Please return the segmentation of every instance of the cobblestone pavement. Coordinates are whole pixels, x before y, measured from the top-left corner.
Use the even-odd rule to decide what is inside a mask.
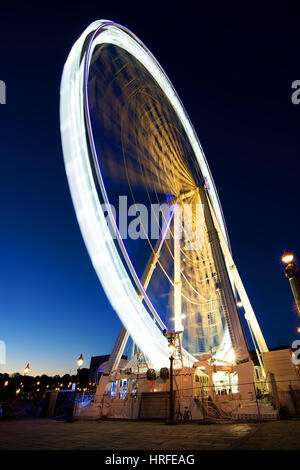
[[[29,449],[34,450],[84,449],[93,450],[211,450],[229,450],[234,449],[239,450],[256,449],[271,450],[280,449],[289,450],[300,449],[300,421],[285,421],[244,424],[201,425],[196,423],[173,426],[168,426],[161,422],[95,421],[78,421],[71,423],[58,422],[50,420],[21,420],[19,421],[6,421],[0,422],[0,449],[17,450]]]

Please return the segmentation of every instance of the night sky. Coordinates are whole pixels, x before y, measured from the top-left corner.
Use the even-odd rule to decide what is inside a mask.
[[[83,353],[88,367],[91,355],[110,353],[121,324],[108,302],[96,276],[82,240],[72,204],[64,168],[59,127],[59,87],[63,66],[74,41],[92,21],[102,18],[117,21],[132,30],[146,45],[159,61],[175,87],[193,123],[207,158],[222,204],[235,260],[269,347],[276,347],[279,342],[289,345],[296,337],[296,326],[300,325],[288,282],[284,277],[280,257],[284,250],[294,250],[300,262],[299,171],[300,142],[299,138],[300,106],[291,103],[292,81],[300,79],[299,46],[299,20],[300,8],[291,3],[281,7],[237,8],[227,1],[225,10],[216,2],[209,9],[206,2],[182,2],[181,7],[172,2],[127,3],[86,1],[79,3],[23,3],[19,6],[2,5],[0,19],[0,80],[6,81],[7,105],[0,105],[1,205],[0,256],[1,264],[0,299],[0,339],[6,342],[8,364],[0,366],[0,372],[21,372],[29,361],[32,375],[76,372],[76,357]]]

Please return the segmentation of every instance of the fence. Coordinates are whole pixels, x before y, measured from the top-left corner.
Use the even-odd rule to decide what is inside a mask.
[[[194,420],[206,423],[213,423],[261,421],[279,419],[288,419],[300,416],[300,380],[277,381],[272,380],[268,381],[262,381],[238,385],[238,390],[233,392],[228,385],[224,386],[217,384],[213,386],[193,384],[193,387],[179,388],[174,383],[174,415],[178,417],[188,416],[187,421]],[[123,386],[121,392],[117,389],[111,397],[109,393],[95,396],[95,403],[91,405],[98,408],[98,418],[155,419],[165,419],[169,409],[169,402],[168,383],[164,390],[146,391],[143,386],[139,387],[139,378],[135,383],[134,395],[129,388],[127,394]],[[240,393],[242,389],[248,390],[248,394]]]

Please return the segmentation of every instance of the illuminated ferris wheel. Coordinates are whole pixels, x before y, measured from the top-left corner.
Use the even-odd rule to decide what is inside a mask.
[[[93,265],[109,300],[124,326],[119,339],[119,355],[129,336],[155,368],[168,365],[168,344],[163,332],[169,329],[180,333],[184,364],[190,365],[207,355],[224,362],[247,361],[249,353],[237,305],[238,297],[242,303],[246,320],[258,353],[267,351],[267,346],[233,260],[221,207],[212,177],[200,143],[182,104],[165,72],[142,42],[129,30],[111,21],[99,20],[90,25],[74,44],[65,65],[61,85],[61,131],[66,172],[79,225]]]

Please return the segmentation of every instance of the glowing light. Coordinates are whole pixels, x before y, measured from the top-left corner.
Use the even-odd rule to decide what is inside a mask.
[[[21,390],[22,389],[17,389],[16,392],[16,394],[19,394]]]
[[[5,381],[4,386],[6,387],[7,386],[9,382],[7,381]]]
[[[298,333],[300,333],[300,327],[298,327],[297,330]]]
[[[29,362],[24,369],[24,375],[28,375],[30,371],[30,369]]]
[[[175,345],[173,343],[169,343],[168,347],[169,351],[170,358],[171,356],[172,358],[174,354],[176,350],[176,349]]]
[[[243,305],[241,301],[238,301],[237,303],[237,307],[241,308]]]
[[[295,256],[291,253],[288,253],[284,254],[281,258],[282,262],[286,263],[287,264],[291,263],[293,261],[294,257]]]
[[[82,365],[84,361],[84,359],[82,355],[82,353],[79,358],[77,360],[78,367],[79,369]]]

